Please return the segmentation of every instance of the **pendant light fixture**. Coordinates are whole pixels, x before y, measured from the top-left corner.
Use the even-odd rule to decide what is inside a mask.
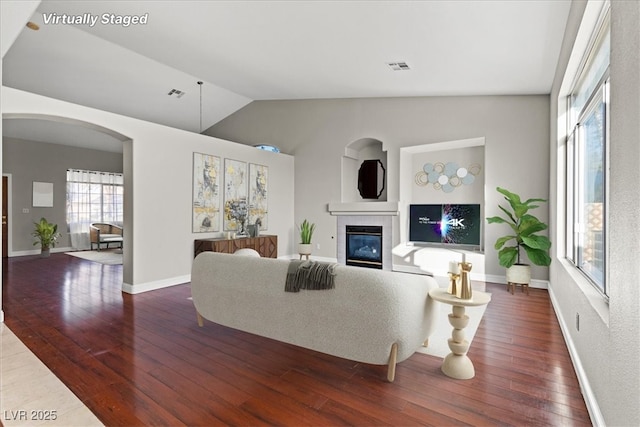
[[[197,81],[198,86],[199,84],[200,100],[200,108],[199,106],[200,113],[199,132],[200,133],[202,133],[203,129],[202,128],[202,89],[203,81]]]

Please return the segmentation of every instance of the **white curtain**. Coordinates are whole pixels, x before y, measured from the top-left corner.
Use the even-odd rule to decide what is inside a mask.
[[[123,174],[71,169],[67,173],[67,219],[70,235],[72,248],[76,250],[90,249],[89,225],[93,222],[107,222],[122,225],[122,201],[115,197],[110,197],[103,195],[103,184],[123,186]]]

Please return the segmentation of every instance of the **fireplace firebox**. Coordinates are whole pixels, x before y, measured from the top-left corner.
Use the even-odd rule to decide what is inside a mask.
[[[382,246],[382,226],[358,226],[346,225],[346,265],[380,269],[383,269]]]

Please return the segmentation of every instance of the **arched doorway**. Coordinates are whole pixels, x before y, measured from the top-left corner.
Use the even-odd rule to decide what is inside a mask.
[[[24,146],[37,147],[45,144],[64,145],[67,153],[71,150],[78,150],[80,156],[84,153],[109,153],[111,158],[120,158],[120,171],[124,174],[125,192],[131,192],[131,138],[105,127],[84,121],[64,117],[39,114],[27,114],[5,113],[3,117],[3,140],[2,149],[20,147],[15,141],[25,141]],[[14,234],[20,233],[21,239],[24,240],[25,221],[29,226],[34,214],[39,217],[41,212],[31,206],[30,197],[31,192],[24,189],[34,181],[41,181],[41,171],[31,170],[27,183],[22,182],[20,191],[14,191],[18,185],[17,175],[8,169],[15,167],[10,164],[2,171],[8,187],[3,192],[3,203],[6,197],[6,206],[3,204],[3,213],[6,207],[6,231],[3,229],[3,238],[7,238],[7,247],[3,255],[14,256],[26,254],[24,241],[21,249],[16,251]],[[55,195],[54,208],[48,208],[47,214],[57,215],[58,223],[63,222],[65,207],[65,185],[61,180],[54,187]],[[44,162],[59,170],[56,175],[62,177],[66,173],[65,160],[51,156]],[[132,225],[131,203],[125,203],[124,227],[131,229]],[[123,278],[132,275],[132,257],[124,255]],[[25,165],[15,165],[22,173],[31,169],[27,161]],[[124,247],[125,253],[131,254],[132,242]],[[39,156],[36,150],[28,155]],[[25,175],[21,175],[21,180],[25,182]],[[15,200],[20,192],[19,202]],[[46,150],[49,154],[52,150]]]

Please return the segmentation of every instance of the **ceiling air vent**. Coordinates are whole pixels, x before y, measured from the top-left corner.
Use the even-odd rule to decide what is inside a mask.
[[[168,93],[169,96],[174,96],[174,95],[178,98],[180,98],[186,93],[183,91],[175,89],[171,89]]]
[[[392,63],[387,63],[390,68],[395,71],[398,71],[411,70],[406,62],[390,62]]]

